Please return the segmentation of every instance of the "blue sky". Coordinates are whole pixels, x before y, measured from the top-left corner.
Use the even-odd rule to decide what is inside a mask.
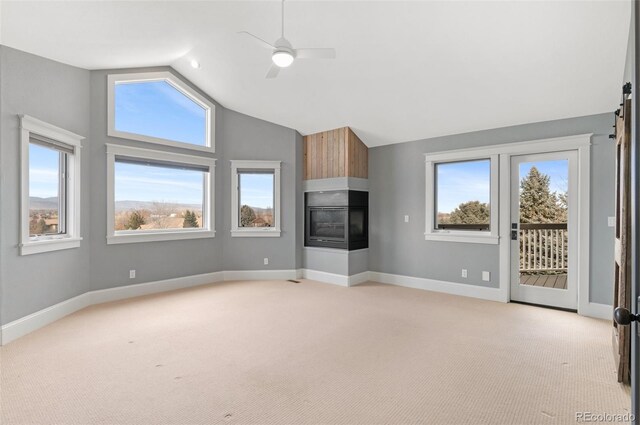
[[[436,168],[437,190],[437,206],[438,212],[452,212],[459,204],[470,201],[477,200],[483,203],[488,203],[490,195],[490,160],[483,160],[479,161],[474,161],[447,163],[438,164]]]
[[[58,196],[59,152],[34,144],[29,144],[29,195],[33,197],[47,198]]]
[[[438,186],[437,200],[439,212],[452,212],[460,203],[476,200],[488,204],[490,195],[490,164],[488,160],[438,164],[436,171]],[[567,160],[555,160],[553,161],[541,161],[520,164],[520,179],[526,176],[532,166],[536,166],[539,171],[550,176],[550,191],[565,192],[567,189],[568,177]]]
[[[115,88],[115,124],[116,130],[205,146],[206,114],[204,109],[165,81],[151,81],[153,82],[118,83]]]
[[[240,194],[240,205],[247,205],[260,208],[273,208],[273,196],[274,174],[258,173],[255,174],[240,174],[240,185],[241,189]]]
[[[520,180],[527,175],[532,166],[535,166],[540,172],[549,176],[550,178],[550,188],[551,192],[557,192],[559,193],[568,191],[568,160],[554,160],[552,161],[545,161],[522,163],[520,165]]]

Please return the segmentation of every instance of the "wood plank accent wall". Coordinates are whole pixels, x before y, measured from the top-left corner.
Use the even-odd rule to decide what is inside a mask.
[[[341,128],[305,136],[303,141],[304,145],[304,180],[340,177],[349,177],[368,178],[368,148],[349,127]]]

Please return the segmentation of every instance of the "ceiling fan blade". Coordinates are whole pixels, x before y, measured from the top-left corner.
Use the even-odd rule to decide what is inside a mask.
[[[245,34],[251,37],[265,48],[274,49],[276,49],[276,47],[257,36],[246,31],[241,31],[237,33],[240,34]]]
[[[336,56],[336,52],[334,48],[303,48],[299,49],[296,49],[296,58],[307,59],[305,58],[314,59],[334,59]]]
[[[271,79],[277,77],[281,68],[275,65],[275,64],[273,65],[272,65],[268,72],[266,76],[267,79]]]

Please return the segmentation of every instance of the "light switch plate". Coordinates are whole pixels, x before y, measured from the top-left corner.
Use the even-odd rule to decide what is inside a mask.
[[[486,271],[483,271],[482,274],[482,280],[485,281],[490,281],[490,272]]]
[[[409,215],[405,215],[404,218],[404,222],[407,223],[409,222]]]
[[[615,227],[615,216],[611,217],[608,217],[608,227]]]
[[[136,270],[130,270],[129,273],[129,277],[130,279],[134,279],[136,276]]]
[[[461,276],[461,277],[466,278],[467,278],[467,269],[462,269]]]

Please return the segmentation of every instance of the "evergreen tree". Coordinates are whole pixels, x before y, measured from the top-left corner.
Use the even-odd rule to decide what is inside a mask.
[[[187,210],[184,215],[183,226],[183,228],[195,228],[199,227],[198,221],[197,218],[195,211],[193,211]]]
[[[479,201],[471,201],[460,204],[450,215],[447,222],[451,224],[482,224],[489,223],[490,214],[490,210],[488,205]]]
[[[33,234],[38,235],[42,235],[46,233],[48,229],[48,227],[44,218],[40,218],[37,222],[34,229]]]
[[[140,229],[142,225],[146,224],[146,221],[144,217],[141,212],[137,211],[133,211],[130,215],[128,221],[128,222],[125,227],[128,230],[135,230]]]
[[[250,227],[252,223],[256,218],[256,215],[254,211],[250,206],[246,205],[242,205],[240,212],[240,226],[243,227]]]
[[[520,187],[520,223],[547,223],[566,222],[566,194],[558,194],[550,191],[550,177],[542,173],[534,166],[530,170],[526,177],[521,180]]]

